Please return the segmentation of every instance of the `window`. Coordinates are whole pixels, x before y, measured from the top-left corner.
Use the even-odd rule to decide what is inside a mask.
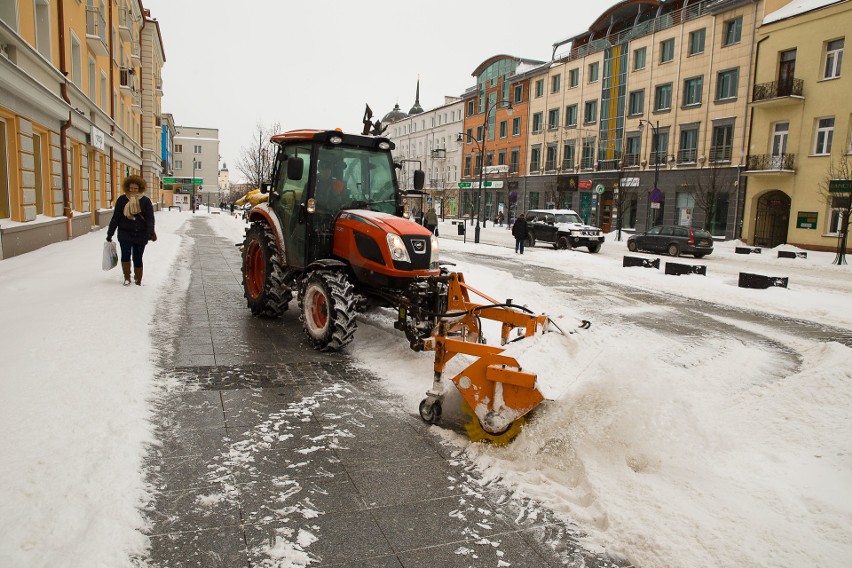
[[[549,143],[546,148],[546,154],[545,171],[553,171],[556,169],[557,151],[557,145],[554,143]]]
[[[510,172],[517,173],[519,166],[519,158],[520,150],[517,148],[512,148],[510,155]]]
[[[646,66],[646,49],[647,48],[644,47],[634,50],[633,65],[633,70],[636,71],[644,69]]]
[[[741,16],[734,19],[726,21],[724,25],[723,46],[728,46],[740,42],[742,29],[742,18]]]
[[[501,148],[498,152],[498,165],[506,165],[506,150]]]
[[[507,137],[508,129],[508,122],[504,120],[500,122],[499,129],[500,129],[499,134],[500,138],[505,138]]]
[[[541,148],[540,145],[533,145],[531,149],[530,167],[530,171],[534,172],[539,171],[540,167],[540,152]]]
[[[671,110],[672,87],[672,83],[662,85],[658,85],[655,90],[655,97],[654,110],[658,112],[661,111]]]
[[[835,121],[833,117],[818,119],[817,123],[814,148],[814,155],[827,155],[831,153],[834,125]]]
[[[96,102],[97,92],[96,88],[97,78],[96,64],[95,59],[90,56],[88,62],[88,90],[89,98],[94,102]]]
[[[700,105],[702,101],[703,77],[696,77],[694,78],[686,79],[684,82],[684,94],[683,107]]]
[[[536,98],[543,96],[544,92],[544,81],[545,80],[541,79],[535,82],[535,94]]]
[[[733,123],[714,124],[712,135],[710,155],[710,162],[730,162],[732,154],[733,144]]]
[[[597,118],[597,100],[592,101],[585,102],[584,113],[584,124],[588,124],[596,122]]]
[[[71,43],[71,80],[79,87],[81,86],[82,76],[81,44],[73,34],[70,39]]]
[[[569,87],[573,88],[578,86],[579,82],[579,69],[575,68],[568,71],[569,83]]]
[[[733,69],[719,72],[717,77],[716,100],[718,101],[736,98],[738,89],[738,69]]]
[[[467,106],[467,115],[472,117],[475,113],[475,103],[473,100],[469,100]]]
[[[34,4],[36,50],[44,57],[50,61],[52,59],[51,54],[51,41],[50,32],[51,28],[50,15],[50,5],[48,0],[36,0]],[[16,21],[13,18],[12,22]]]
[[[561,84],[561,75],[556,75],[551,78],[551,93],[559,93]]]
[[[656,132],[652,134],[652,144],[651,142],[652,151],[649,162],[651,164],[657,164],[664,165],[666,162],[668,154],[669,133],[667,128],[659,128]]]
[[[471,166],[472,160],[471,155],[466,155],[465,160],[463,172],[463,177],[470,177],[471,175]]]
[[[689,33],[689,50],[688,55],[696,55],[704,52],[706,30],[704,28]]]
[[[533,133],[540,133],[543,128],[543,112],[539,112],[534,114],[533,113],[532,128]]]
[[[640,165],[641,141],[640,135],[636,134],[632,134],[627,136],[626,140],[624,160],[624,166],[627,167]]]
[[[100,92],[99,105],[102,110],[105,110],[107,107],[107,76],[105,72],[101,70],[100,83]]]
[[[194,166],[194,170],[201,170],[202,168],[202,162],[200,161],[196,161]]]
[[[839,234],[842,228],[842,224],[846,217],[846,213],[849,209],[848,204],[848,196],[832,195],[831,200],[831,206],[832,208],[829,214],[829,225],[827,228],[827,233],[832,234]]]
[[[565,143],[563,149],[563,159],[562,170],[569,171],[573,170],[575,166],[575,144],[573,140]]]
[[[590,137],[583,140],[581,164],[581,169],[593,169],[595,160],[595,143],[596,141],[594,137]]]
[[[480,142],[483,140],[483,126],[481,125],[476,127],[476,140]]]
[[[175,153],[182,153],[182,144],[175,144],[174,149]]]
[[[516,136],[515,137],[520,135],[521,125],[521,118],[519,117],[514,117],[512,121],[512,136]]]
[[[674,38],[660,42],[660,64],[671,62],[674,58]]]
[[[588,70],[589,77],[587,82],[592,83],[598,81],[599,77],[599,62],[589,63]]]
[[[193,153],[196,154],[200,154],[202,153],[202,149],[201,145],[194,145],[193,149]]]
[[[574,104],[566,107],[565,122],[565,126],[572,127],[577,127],[578,111],[578,104]]]
[[[844,39],[842,38],[837,40],[831,41],[826,44],[826,51],[824,72],[823,79],[830,79],[840,77],[842,59],[844,44]]]
[[[698,125],[681,126],[680,143],[677,158],[677,163],[696,163],[698,135]]]
[[[550,109],[548,112],[548,129],[553,130],[557,129],[560,125],[560,121],[559,110],[558,108],[554,109]]]
[[[644,111],[644,90],[631,91],[629,95],[628,114],[631,116],[641,116]]]
[[[520,84],[514,86],[514,102],[522,102],[523,100],[523,86],[524,85]]]

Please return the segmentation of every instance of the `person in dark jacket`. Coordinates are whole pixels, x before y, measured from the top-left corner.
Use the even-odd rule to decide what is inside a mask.
[[[146,186],[144,179],[139,176],[131,175],[124,179],[121,186],[124,192],[116,201],[113,215],[108,227],[106,240],[111,241],[114,234],[118,230],[118,239],[121,251],[121,261],[125,287],[131,283],[130,276],[131,259],[133,264],[135,285],[141,285],[143,270],[143,263],[142,259],[145,248],[149,240],[156,241],[154,213],[152,202],[145,194]]]
[[[525,216],[522,212],[516,220],[512,228],[512,233],[515,238],[515,253],[523,254],[525,242],[528,236],[528,230]]]
[[[424,227],[430,231],[431,233],[436,234],[436,230],[438,225],[438,219],[437,214],[434,207],[430,207],[425,215],[424,220]]]

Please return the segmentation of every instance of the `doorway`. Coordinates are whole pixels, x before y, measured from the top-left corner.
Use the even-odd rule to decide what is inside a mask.
[[[789,196],[778,190],[773,190],[761,196],[757,203],[757,212],[755,221],[754,246],[774,247],[781,244],[786,244],[789,222],[791,201]]]

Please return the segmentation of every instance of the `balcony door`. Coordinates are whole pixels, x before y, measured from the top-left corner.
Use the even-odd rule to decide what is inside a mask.
[[[784,156],[787,152],[789,122],[779,122],[774,125],[772,144],[772,150],[768,169],[777,170],[783,169]]]
[[[780,59],[778,81],[778,96],[789,96],[792,94],[796,59],[796,49],[781,52]]]

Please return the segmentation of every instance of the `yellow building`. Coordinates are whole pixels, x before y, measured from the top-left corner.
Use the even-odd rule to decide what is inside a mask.
[[[531,76],[528,169],[524,192],[527,207],[572,207],[587,221],[613,231],[621,215],[622,227],[643,230],[654,224],[681,224],[708,228],[716,237],[737,238],[744,184],[739,183],[745,160],[749,123],[747,109],[755,24],[764,9],[762,0],[713,0],[689,1],[623,0],[604,11],[586,32],[554,44],[554,59]]]
[[[749,143],[748,184],[743,221],[743,239],[757,246],[774,246],[784,243],[815,250],[837,250],[842,208],[841,196],[831,197],[825,190],[825,180],[832,164],[836,167],[852,153],[850,127],[852,123],[852,73],[842,67],[845,36],[852,28],[852,2],[823,0],[790,3],[768,0],[766,14],[757,30],[755,54],[755,80],[751,99],[752,129]]]
[[[119,193],[121,179],[132,173],[145,173],[153,201],[158,202],[159,179],[152,176],[156,168],[142,166],[155,163],[158,144],[152,147],[161,96],[160,68],[165,60],[157,24],[146,17],[140,0],[21,0],[0,2],[0,259],[21,254],[51,243],[79,236],[109,222],[112,204]],[[154,151],[143,157],[143,147]]]

